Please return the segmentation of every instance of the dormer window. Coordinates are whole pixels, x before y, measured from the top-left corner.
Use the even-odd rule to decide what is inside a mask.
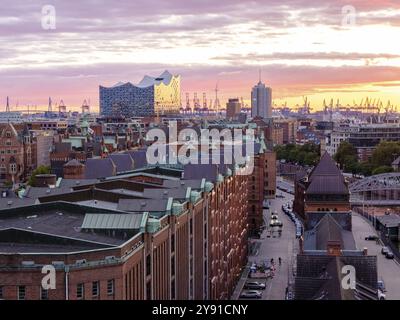
[[[9,131],[6,132],[6,137],[9,138],[11,138],[11,132]]]

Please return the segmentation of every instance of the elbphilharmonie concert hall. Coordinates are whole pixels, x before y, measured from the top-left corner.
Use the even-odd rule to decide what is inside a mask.
[[[105,116],[118,115],[129,117],[134,116],[143,116],[169,114],[174,113],[178,113],[181,106],[180,87],[180,75],[173,75],[169,72],[165,71],[158,77],[154,77],[146,76],[136,85],[129,82],[125,83],[120,82],[111,87],[99,86],[100,102],[100,113]]]

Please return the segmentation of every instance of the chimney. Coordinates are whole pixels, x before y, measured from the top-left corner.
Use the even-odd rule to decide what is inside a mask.
[[[341,245],[340,241],[328,241],[327,247],[327,251],[329,256],[341,256]]]

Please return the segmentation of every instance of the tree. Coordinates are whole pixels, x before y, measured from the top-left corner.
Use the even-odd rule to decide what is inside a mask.
[[[357,151],[355,147],[347,141],[342,141],[344,142],[341,142],[335,155],[334,156],[335,161],[339,164],[342,169],[346,171],[350,171],[356,167],[356,163],[358,162]]]
[[[378,145],[374,151],[371,158],[371,162],[376,168],[382,166],[391,166],[392,162],[400,155],[400,142],[390,141],[383,141],[378,144]]]
[[[380,166],[376,168],[372,171],[372,175],[382,174],[383,173],[393,172],[393,168],[390,166]]]
[[[32,186],[35,184],[36,180],[36,175],[43,174],[49,174],[51,172],[51,168],[48,166],[40,166],[34,170],[33,171],[31,177],[29,179],[28,184]]]

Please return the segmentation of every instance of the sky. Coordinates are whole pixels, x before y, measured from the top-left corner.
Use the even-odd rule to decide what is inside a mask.
[[[394,0],[204,0],[86,0],[2,0],[0,14],[0,110],[4,110],[6,96],[10,96],[11,107],[32,105],[45,106],[50,95],[56,103],[62,99],[69,109],[76,110],[85,99],[90,100],[92,110],[97,111],[99,85],[110,86],[120,81],[138,83],[145,74],[156,76],[166,70],[182,76],[182,101],[187,91],[192,99],[194,91],[200,97],[205,91],[208,99],[214,98],[217,83],[222,104],[230,97],[241,97],[248,103],[252,86],[258,82],[260,69],[263,81],[273,89],[273,99],[278,106],[286,102],[291,106],[303,103],[303,97],[308,97],[314,110],[321,108],[323,100],[339,99],[343,105],[357,103],[366,98],[388,100],[400,107],[400,0]]]

